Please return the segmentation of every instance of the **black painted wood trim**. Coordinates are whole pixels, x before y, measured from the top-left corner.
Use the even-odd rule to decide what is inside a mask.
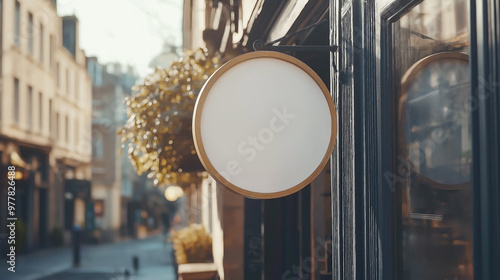
[[[366,262],[367,236],[366,231],[368,227],[366,218],[371,216],[367,211],[366,180],[365,157],[365,90],[363,39],[364,30],[363,23],[363,3],[359,0],[353,1],[344,1],[341,12],[338,2],[329,2],[333,7],[331,11],[333,28],[332,33],[332,44],[340,45],[337,61],[339,73],[332,73],[332,91],[333,97],[338,107],[339,135],[336,149],[332,157],[332,197],[334,242],[333,249],[334,262],[333,266],[334,274],[334,279],[366,279]]]
[[[363,100],[359,113],[363,121],[362,129],[359,132],[363,139],[363,169],[360,174],[364,174],[363,203],[363,222],[364,226],[363,237],[364,246],[363,251],[364,254],[362,260],[364,267],[363,279],[379,279],[381,262],[379,255],[380,246],[379,241],[378,211],[379,206],[378,189],[384,187],[379,184],[381,175],[380,166],[381,155],[379,154],[380,122],[379,114],[380,110],[379,96],[377,92],[377,60],[376,49],[378,40],[376,30],[376,25],[378,21],[375,19],[376,5],[375,1],[361,1],[359,9],[361,11],[358,29],[363,30],[362,50],[360,60],[360,74],[363,78],[361,97]]]
[[[378,80],[380,88],[378,94],[380,105],[380,173],[383,177],[379,178],[378,199],[378,212],[377,214],[380,238],[381,248],[380,257],[382,279],[390,280],[394,279],[394,214],[395,202],[393,186],[383,179],[384,173],[393,171],[393,158],[395,157],[394,144],[396,140],[393,133],[396,123],[396,101],[392,94],[391,61],[391,43],[392,39],[389,18],[394,14],[390,11],[377,15],[380,19],[379,33],[380,39],[380,53],[379,62],[380,66],[379,80]]]
[[[471,54],[471,78],[472,100],[477,102],[477,107],[472,112],[472,124],[474,204],[474,269],[475,279],[500,279],[500,217],[500,67],[500,5],[497,0],[471,0],[470,8]]]
[[[339,92],[339,73],[330,72],[331,80],[330,90],[338,113],[338,133],[336,145],[331,157],[331,189],[332,219],[332,280],[343,280],[343,259],[341,255],[343,248],[341,241],[342,225],[343,220],[341,219],[342,209],[341,188],[339,187],[341,183],[341,176],[339,176],[341,171],[339,163],[340,154],[339,152],[342,142],[342,136],[343,131],[340,125],[341,120],[339,110],[340,99]],[[340,12],[339,1],[335,0],[330,0],[329,12],[330,18],[329,22],[331,35],[330,40],[330,45],[340,45]],[[338,55],[330,55],[331,64],[340,65],[340,62],[342,50],[339,49]]]

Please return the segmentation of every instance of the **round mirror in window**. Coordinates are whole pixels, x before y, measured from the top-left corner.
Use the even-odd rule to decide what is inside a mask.
[[[466,54],[455,52],[444,52],[431,55],[422,59],[413,65],[403,76],[401,89],[402,93],[399,106],[399,121],[400,130],[399,139],[402,154],[411,167],[412,176],[423,184],[442,189],[457,189],[470,185],[471,153],[471,132],[470,113],[474,108],[474,104],[470,98],[470,86],[469,59]]]

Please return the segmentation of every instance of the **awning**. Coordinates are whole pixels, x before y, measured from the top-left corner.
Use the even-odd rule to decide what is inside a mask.
[[[12,151],[10,154],[10,163],[16,167],[27,168],[27,164],[16,151]]]

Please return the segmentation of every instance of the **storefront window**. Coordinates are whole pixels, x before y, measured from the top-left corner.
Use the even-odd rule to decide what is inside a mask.
[[[474,107],[470,100],[470,71],[468,55],[469,49],[467,0],[430,1],[426,0],[412,8],[392,25],[393,55],[393,74],[398,103],[397,114],[397,151],[394,160],[397,196],[399,200],[396,219],[397,253],[398,279],[473,279],[472,252],[472,236],[471,129],[470,114]]]

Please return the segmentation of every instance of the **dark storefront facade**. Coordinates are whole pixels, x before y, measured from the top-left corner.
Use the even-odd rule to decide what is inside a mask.
[[[20,250],[26,252],[46,246],[49,239],[48,233],[49,231],[48,226],[50,217],[49,204],[50,187],[48,183],[49,179],[49,170],[47,170],[50,148],[32,145],[17,145],[7,139],[2,138],[0,142],[4,148],[1,154],[2,156],[0,165],[6,170],[10,166],[15,169],[15,209],[18,219],[20,239]],[[7,201],[8,187],[7,182],[3,182],[0,195],[3,201]],[[2,224],[6,228],[5,222],[8,216],[7,211],[7,207],[4,209],[0,210],[0,215],[3,221]]]
[[[77,219],[82,220],[87,227],[81,229],[91,230],[89,222],[94,216],[85,215],[85,209],[77,206],[90,203],[90,180],[64,179],[64,172],[75,169],[70,166],[58,161],[56,169],[51,166],[50,161],[52,149],[46,146],[40,146],[19,142],[9,138],[1,137],[0,142],[0,167],[7,171],[9,167],[15,169],[15,197],[14,212],[18,218],[16,223],[17,249],[21,254],[51,247],[64,245],[64,229],[66,229],[66,235],[70,236]],[[3,201],[7,201],[8,192],[12,192],[5,180],[1,185],[0,197]],[[10,212],[7,207],[0,209],[1,224],[5,229]],[[0,248],[3,252],[7,252],[5,246],[8,242],[2,242]],[[69,238],[66,238],[66,244],[69,244]],[[79,204],[77,200],[82,200]]]
[[[300,1],[262,1],[250,7],[239,1],[206,1],[206,27],[203,39],[228,59],[243,53],[253,51],[253,43],[261,38],[265,43],[277,40],[274,45],[309,45],[338,46],[337,51],[285,51],[307,64],[318,74],[329,88],[338,111],[338,137],[329,165],[311,185],[292,195],[277,199],[259,200],[245,199],[244,260],[244,279],[500,279],[500,238],[500,190],[500,23],[500,4],[494,0],[458,0]]]
[[[500,106],[499,5],[497,1],[330,1],[331,44],[339,46],[339,53],[332,56],[339,68],[339,73],[332,72],[332,94],[339,110],[339,139],[332,158],[333,249],[333,279],[496,279],[500,277],[498,250],[500,221],[499,197],[499,114]]]

